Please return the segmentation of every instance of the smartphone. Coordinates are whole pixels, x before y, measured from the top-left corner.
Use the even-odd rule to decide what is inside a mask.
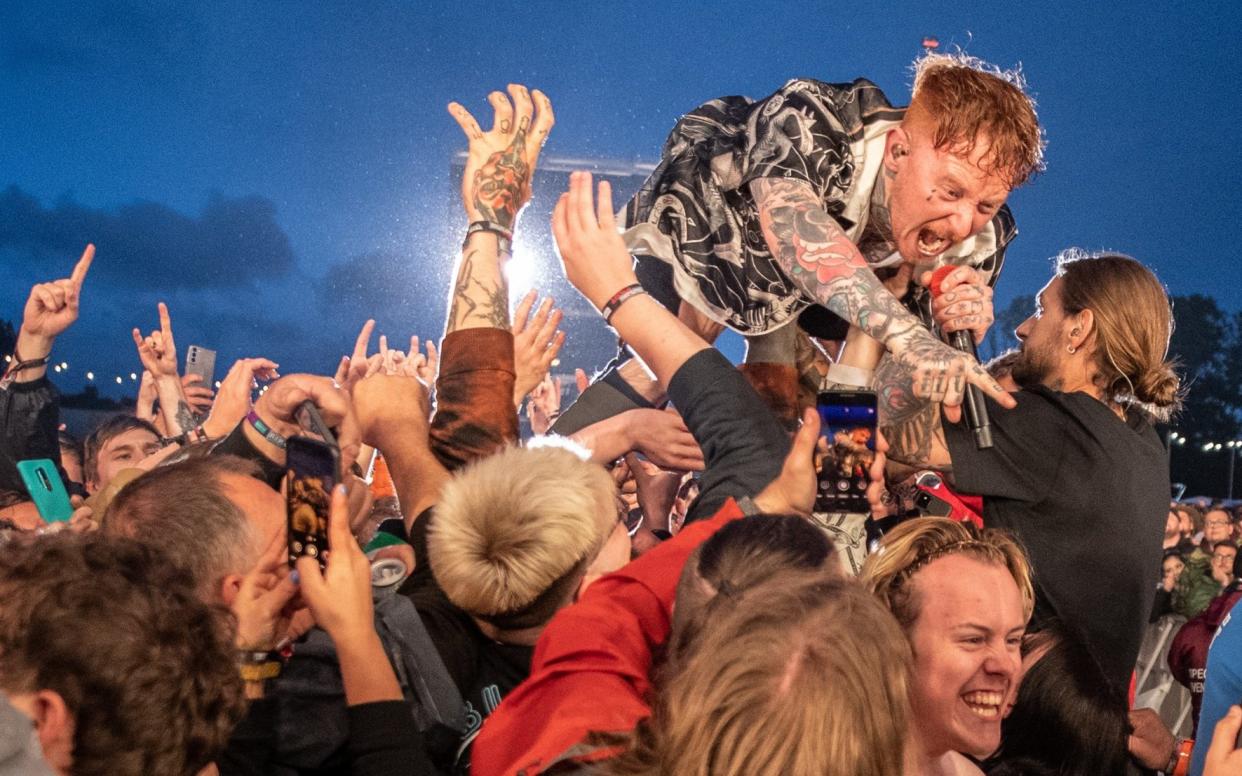
[[[293,566],[299,557],[308,556],[317,560],[321,568],[325,566],[324,553],[328,548],[328,522],[331,493],[339,481],[339,454],[336,448],[319,440],[303,436],[288,437],[286,450],[287,464],[286,496],[287,500],[287,539],[289,564]]]
[[[877,419],[877,401],[874,391],[825,391],[818,394],[817,407],[821,421],[821,435],[825,441],[827,450],[822,460],[817,489],[815,511],[823,513],[867,513],[869,509],[866,493],[869,469],[874,460]]]
[[[301,403],[295,410],[295,417],[303,430],[315,435],[327,444],[334,448],[339,448],[335,435],[323,420],[316,405],[312,401],[308,400]]]
[[[197,375],[201,377],[200,385],[209,388],[214,388],[214,371],[216,356],[216,351],[192,344],[187,350],[185,375]]]
[[[42,519],[48,523],[68,521],[73,512],[66,489],[55,464],[49,459],[34,459],[17,462],[17,467],[21,477]]]

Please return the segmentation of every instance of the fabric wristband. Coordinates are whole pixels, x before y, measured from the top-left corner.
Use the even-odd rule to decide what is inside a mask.
[[[864,388],[870,388],[872,384],[874,371],[844,364],[832,363],[829,368],[824,383],[828,385],[854,386]]]
[[[640,284],[634,283],[623,288],[616,293],[606,302],[601,310],[603,316],[606,323],[610,324],[612,317],[620,306],[630,299],[647,293]]]
[[[1164,770],[1167,776],[1186,776],[1189,772],[1192,751],[1194,743],[1194,739],[1179,739],[1169,763]]]
[[[469,223],[463,243],[463,249],[473,234],[477,232],[489,232],[496,235],[498,243],[498,252],[511,256],[513,232],[496,223],[485,220]]]
[[[0,388],[7,388],[15,379],[17,373],[29,369],[47,365],[50,361],[51,356],[49,354],[41,358],[23,360],[19,354],[15,350],[12,356],[10,365],[5,371],[0,379]]]
[[[286,439],[274,431],[258,416],[254,410],[251,410],[246,417],[247,422],[249,422],[259,434],[272,444],[281,449],[285,449],[287,445]]]

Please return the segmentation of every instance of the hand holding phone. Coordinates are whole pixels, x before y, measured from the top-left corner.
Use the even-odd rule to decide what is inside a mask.
[[[826,448],[818,478],[815,511],[819,513],[868,513],[869,506],[866,494],[869,481],[868,473],[875,456],[877,413],[876,394],[871,391],[824,391],[817,396],[817,408],[821,421],[821,434]]]
[[[73,513],[73,509],[63,482],[55,465],[50,459],[35,459],[17,462],[17,469],[40,515],[45,522],[52,523],[69,521]]]
[[[287,478],[286,482],[288,562],[292,567],[301,556],[315,559],[322,568],[325,564],[324,553],[328,548],[328,522],[332,492],[339,481],[339,454],[336,448],[322,441],[303,436],[294,436],[287,439]]]

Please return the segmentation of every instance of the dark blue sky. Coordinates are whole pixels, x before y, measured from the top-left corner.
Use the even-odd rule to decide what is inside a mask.
[[[82,370],[128,375],[136,366],[128,328],[154,326],[156,298],[170,302],[180,344],[217,345],[223,359],[266,354],[289,368],[328,370],[368,312],[393,336],[439,334],[459,216],[448,161],[465,144],[443,106],[453,98],[484,115],[486,92],[515,80],[547,91],[559,117],[546,154],[652,162],[677,116],[711,97],[728,94],[766,95],[795,75],[840,82],[864,75],[881,85],[895,104],[907,101],[910,65],[925,34],[1006,67],[1022,63],[1048,136],[1048,172],[1010,197],[1020,230],[998,289],[1000,302],[1037,289],[1048,276],[1047,258],[1068,245],[1128,251],[1156,268],[1173,293],[1211,293],[1230,309],[1240,306],[1236,226],[1242,224],[1238,85],[1242,80],[1234,3],[1120,4],[866,4],[835,2],[432,2],[263,2],[161,3],[12,0],[0,7],[0,315],[16,321],[30,281],[63,275],[89,238],[100,246],[80,324],[59,344],[56,356],[76,366],[62,387],[78,388]],[[527,220],[523,229],[545,231],[548,224]]]

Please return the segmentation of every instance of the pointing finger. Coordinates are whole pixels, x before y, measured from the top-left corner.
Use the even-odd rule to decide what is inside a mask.
[[[95,253],[95,246],[88,243],[81,257],[75,266],[70,277],[75,289],[80,290],[87,274],[93,261]]]

